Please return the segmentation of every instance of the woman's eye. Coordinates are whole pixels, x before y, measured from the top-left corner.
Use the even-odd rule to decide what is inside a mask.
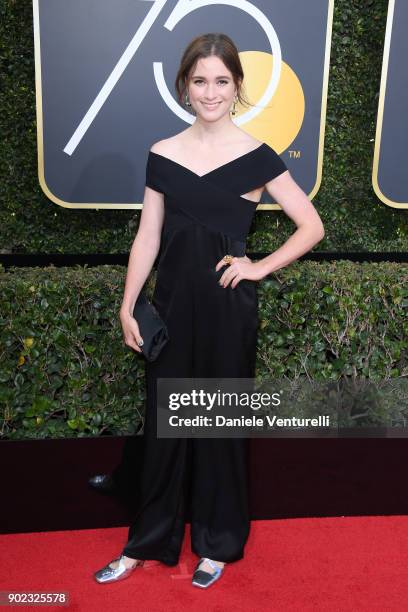
[[[194,81],[194,84],[199,84],[203,82],[203,80],[199,79]],[[222,79],[217,82],[219,83],[226,84],[229,82],[227,81]]]

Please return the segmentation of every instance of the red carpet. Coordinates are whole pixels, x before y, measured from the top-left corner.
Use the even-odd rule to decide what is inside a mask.
[[[116,584],[98,585],[93,578],[93,573],[117,555],[126,541],[127,528],[4,535],[0,537],[1,563],[0,590],[40,591],[45,592],[68,591],[70,595],[70,608],[47,606],[44,610],[65,610],[128,612],[134,610],[145,612],[168,611],[208,612],[243,611],[369,611],[406,611],[408,606],[408,516],[356,517],[253,521],[244,559],[226,566],[224,577],[207,590],[193,587],[189,581],[198,558],[190,552],[190,525],[186,524],[186,533],[179,565],[171,568],[149,560],[143,568],[137,568],[129,578]],[[19,610],[32,608],[18,606]]]

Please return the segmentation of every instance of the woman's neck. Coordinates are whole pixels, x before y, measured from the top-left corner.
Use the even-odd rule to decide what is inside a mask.
[[[232,140],[237,137],[237,132],[242,130],[239,130],[228,116],[227,116],[219,121],[211,123],[203,122],[198,118],[188,130],[189,134],[199,144],[212,146],[216,146],[220,144],[225,144],[228,140]]]

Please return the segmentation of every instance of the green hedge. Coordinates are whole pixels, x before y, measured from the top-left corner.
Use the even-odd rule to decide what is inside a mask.
[[[3,438],[39,438],[132,433],[137,429],[144,412],[145,387],[143,358],[124,344],[119,317],[126,269],[118,266],[102,266],[93,268],[13,268],[0,274],[1,307],[0,314],[0,385],[1,431]],[[332,381],[366,379],[375,383],[407,377],[408,320],[408,266],[390,263],[312,262],[296,262],[258,283],[260,317],[256,379]],[[154,272],[147,282],[148,295],[153,290]]]
[[[322,186],[314,201],[325,225],[326,235],[316,248],[320,251],[408,251],[408,211],[390,208],[378,200],[371,187],[371,173],[385,28],[388,2],[384,0],[335,0]],[[37,160],[32,13],[32,0],[4,0],[0,5],[0,72],[2,76],[0,92],[0,129],[2,136],[0,147],[0,180],[4,194],[0,211],[1,253],[121,253],[129,251],[141,211],[77,210],[64,209],[48,200],[39,187],[37,173]],[[294,225],[282,212],[258,210],[248,245],[250,252],[263,252],[275,250],[294,231]]]

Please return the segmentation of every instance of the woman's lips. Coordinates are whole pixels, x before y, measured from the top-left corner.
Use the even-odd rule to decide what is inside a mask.
[[[218,103],[202,103],[205,107],[211,110],[212,109],[216,108],[220,103],[221,102],[216,102]]]

